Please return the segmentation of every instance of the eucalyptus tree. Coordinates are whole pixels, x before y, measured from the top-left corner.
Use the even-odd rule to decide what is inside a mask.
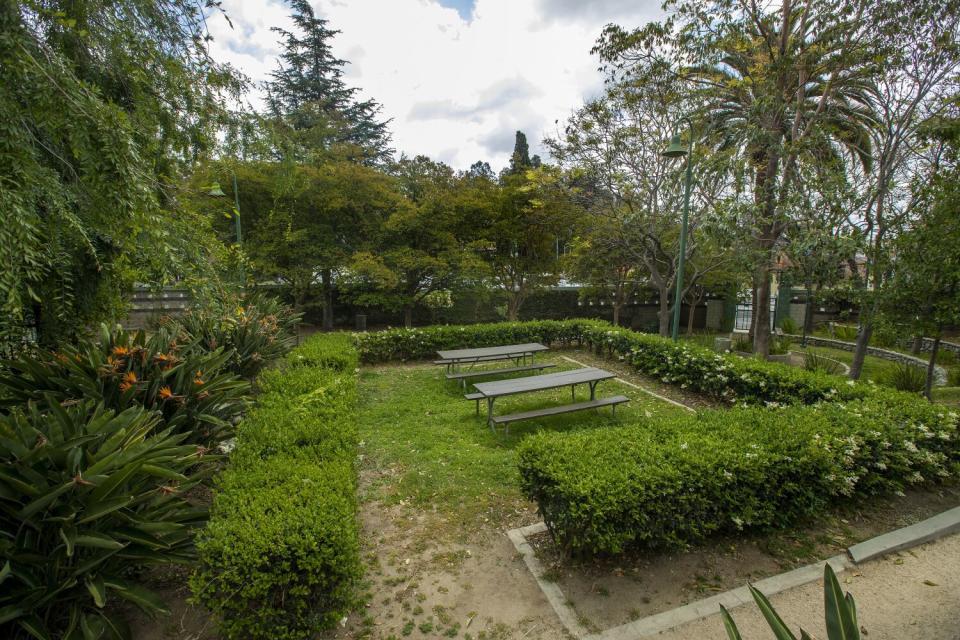
[[[679,230],[684,192],[683,165],[661,153],[682,117],[694,105],[678,93],[678,83],[650,68],[644,75],[637,68],[631,80],[611,84],[603,97],[588,103],[570,117],[563,132],[545,142],[553,155],[568,172],[573,183],[580,186],[576,194],[587,214],[580,224],[581,242],[591,243],[600,240],[614,256],[622,253],[659,295],[659,334],[669,335],[673,296],[679,261]],[[703,252],[707,244],[702,227],[721,215],[726,223],[710,227],[737,229],[738,171],[730,156],[715,152],[698,142],[691,159],[698,175],[692,186],[688,241],[684,257],[692,266],[695,255],[699,258],[684,280],[684,290],[698,285],[698,279],[735,259],[734,251]]]
[[[159,282],[207,264],[204,260],[194,264],[192,247],[209,241],[196,221],[177,209],[174,187],[198,156],[215,145],[217,129],[229,116],[225,105],[241,91],[244,82],[229,68],[214,62],[209,55],[205,20],[222,18],[204,13],[209,10],[188,0],[59,1],[0,2],[0,113],[0,253],[4,267],[0,276],[0,338],[17,340],[28,315],[37,324],[40,342],[51,344],[66,340],[91,324],[120,313],[124,295],[134,281]]]
[[[801,163],[837,150],[835,145],[848,149],[867,167],[872,160],[867,129],[872,123],[868,92],[876,66],[877,47],[873,21],[880,0],[784,0],[774,5],[746,0],[667,0],[668,19],[631,31],[613,25],[607,28],[596,49],[606,63],[627,76],[634,70],[658,67],[675,76],[684,89],[703,103],[702,116],[719,139],[719,149],[736,149],[749,164],[752,177],[753,202],[751,227],[757,258],[754,273],[754,345],[757,352],[765,355],[769,352],[771,272],[789,221],[787,212]]]
[[[852,162],[849,171],[852,185],[864,204],[851,212],[850,223],[859,228],[864,241],[863,250],[867,261],[865,277],[859,281],[861,293],[858,336],[850,376],[855,379],[860,376],[891,263],[893,242],[901,229],[909,225],[918,211],[915,183],[934,172],[939,152],[918,136],[924,123],[942,116],[952,108],[960,61],[960,3],[955,0],[927,0],[923,2],[887,2],[879,9],[875,27],[882,41],[884,65],[878,67],[869,94],[875,126],[869,129],[874,163],[864,167]]]

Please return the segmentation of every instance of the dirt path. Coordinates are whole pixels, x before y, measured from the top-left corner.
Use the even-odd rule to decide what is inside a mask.
[[[368,602],[363,613],[352,616],[341,629],[327,636],[333,638],[396,640],[403,638],[457,638],[480,640],[550,640],[569,637],[503,530],[493,527],[453,534],[439,515],[416,510],[408,506],[388,507],[370,500],[362,506],[364,556],[367,566]],[[531,513],[518,515],[516,522],[535,519]]]
[[[857,605],[859,622],[869,640],[903,639],[944,640],[960,640],[960,535],[955,535],[917,548],[866,563],[858,569],[841,574],[840,579],[843,589],[853,593]],[[772,596],[771,601],[787,624],[796,631],[800,625],[817,638],[824,638],[822,580]],[[694,638],[706,640],[727,640],[718,614],[657,636],[661,640],[676,640]],[[769,638],[772,634],[755,606],[741,606],[731,612],[745,639]]]

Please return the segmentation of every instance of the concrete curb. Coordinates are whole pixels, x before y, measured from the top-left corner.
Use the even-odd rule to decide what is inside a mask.
[[[848,552],[853,561],[858,564],[884,555],[919,545],[960,531],[960,506],[917,523],[888,533],[854,545],[849,548]]]
[[[507,535],[517,550],[522,556],[525,563],[541,590],[567,630],[576,638],[585,638],[589,631],[580,623],[576,613],[556,583],[548,581],[543,577],[545,570],[525,536],[546,532],[547,528],[544,522],[528,526],[508,531]]]
[[[546,523],[540,523],[509,531],[507,535],[523,558],[541,589],[571,635],[581,640],[630,640],[656,635],[681,625],[719,613],[721,604],[728,609],[755,602],[746,585],[663,612],[592,634],[582,625],[572,605],[556,583],[547,581],[542,577],[544,569],[525,536],[547,532]],[[758,581],[753,586],[768,597],[821,579],[825,564],[829,563],[837,575],[864,562],[894,552],[917,546],[960,531],[960,506],[915,524],[882,535],[852,546],[843,554]]]

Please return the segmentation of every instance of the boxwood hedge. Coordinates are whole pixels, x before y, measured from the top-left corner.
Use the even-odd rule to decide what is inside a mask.
[[[261,392],[256,405],[239,425],[237,445],[216,490],[209,524],[197,543],[201,564],[190,580],[196,598],[218,615],[223,633],[227,638],[272,638],[297,639],[314,637],[318,630],[333,626],[354,603],[354,590],[361,573],[358,535],[355,462],[357,441],[353,410],[356,397],[356,353],[348,337],[318,334],[290,353],[281,367],[264,372],[257,381]]]
[[[715,352],[692,344],[616,328],[602,321],[572,320],[400,329],[354,337],[362,362],[430,358],[437,349],[536,341],[548,344],[584,344],[600,355],[624,361],[645,374],[721,401],[734,407],[605,430],[535,434],[519,444],[518,455],[523,491],[537,504],[554,538],[570,553],[616,553],[632,546],[682,546],[716,533],[787,525],[844,497],[901,491],[906,484],[927,482],[958,474],[958,415],[918,397],[822,373]]]

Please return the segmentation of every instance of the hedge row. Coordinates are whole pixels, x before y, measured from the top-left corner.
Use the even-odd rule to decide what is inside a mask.
[[[904,486],[956,475],[960,453],[957,441],[957,418],[914,396],[894,392],[866,400],[776,409],[749,407],[710,411],[663,421],[646,420],[638,424],[620,428],[567,433],[541,432],[524,440],[517,451],[524,494],[536,501],[548,527],[564,550],[574,553],[618,553],[629,547],[680,547],[714,534],[752,528],[781,527],[816,513],[841,498],[902,490]]]
[[[264,372],[258,380],[262,395],[238,428],[238,442],[216,490],[209,524],[197,543],[201,564],[190,580],[196,598],[218,615],[224,635],[229,638],[261,638],[298,639],[314,637],[318,630],[332,627],[353,604],[355,585],[361,574],[357,517],[355,460],[357,440],[353,409],[356,398],[356,353],[347,335],[321,335],[310,338],[286,358],[283,366]]]
[[[436,350],[490,346],[536,342],[563,345],[579,343],[587,328],[607,329],[613,326],[605,321],[578,319],[576,320],[515,322],[468,325],[444,325],[407,329],[392,329],[384,331],[354,334],[355,344],[362,362],[371,363],[428,359],[436,357]]]
[[[617,553],[631,546],[682,546],[716,533],[787,525],[844,497],[901,491],[905,485],[930,481],[957,474],[960,463],[958,416],[912,395],[784,365],[717,353],[691,344],[617,328],[601,321],[571,320],[398,330],[354,336],[363,362],[430,358],[439,349],[533,341],[586,345],[601,355],[626,362],[645,374],[736,406],[607,430],[537,434],[523,441],[517,450],[524,493],[536,502],[555,539],[570,553]]]

